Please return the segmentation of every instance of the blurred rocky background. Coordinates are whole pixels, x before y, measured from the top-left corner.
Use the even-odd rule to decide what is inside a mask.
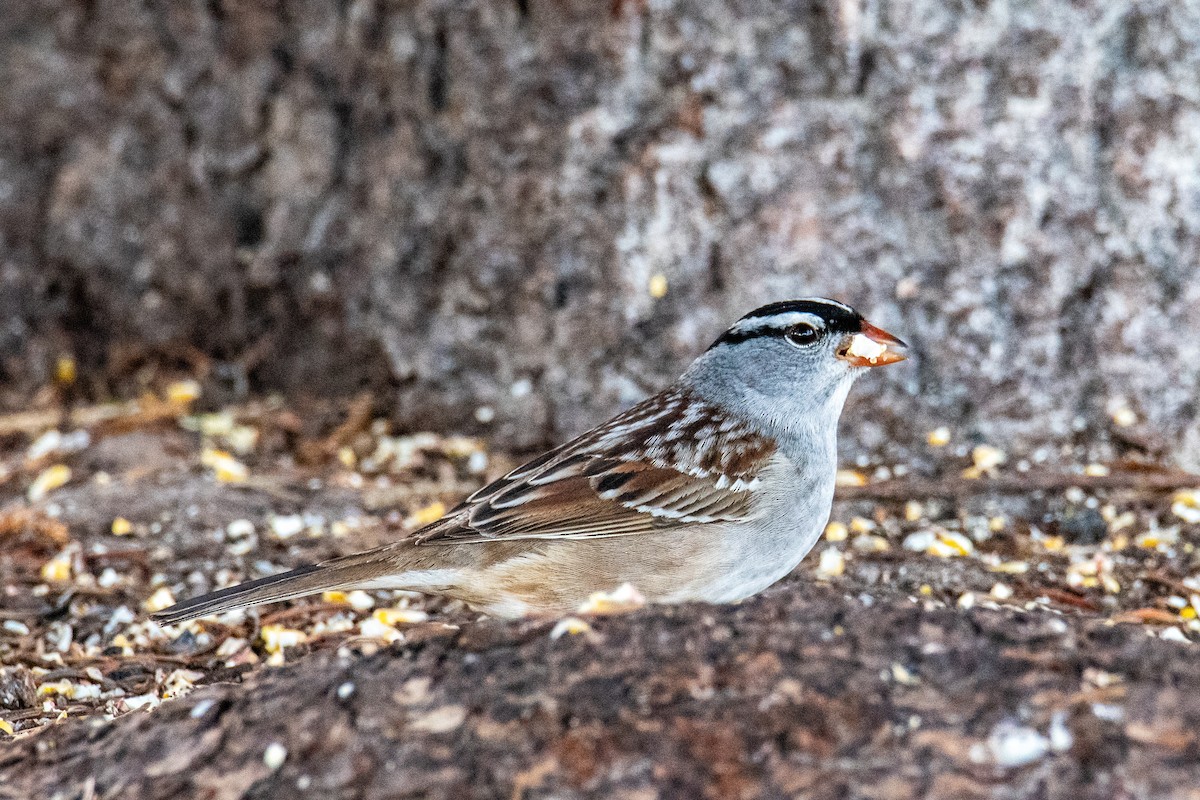
[[[457,2],[28,2],[5,4],[0,31],[0,387],[9,408],[26,401],[63,353],[75,358],[87,399],[129,395],[160,371],[203,372],[217,401],[263,391],[335,394],[372,389],[390,398],[405,425],[482,433],[507,446],[533,446],[580,430],[669,380],[730,321],[756,304],[793,295],[822,294],[848,301],[916,346],[913,364],[864,379],[843,433],[846,454],[918,455],[928,429],[949,425],[963,443],[986,441],[1050,460],[1149,449],[1200,466],[1200,429],[1194,419],[1200,371],[1200,5],[1182,0],[735,2],[688,0]]]

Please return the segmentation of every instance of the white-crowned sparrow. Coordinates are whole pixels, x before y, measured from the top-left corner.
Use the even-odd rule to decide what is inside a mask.
[[[573,611],[593,593],[631,582],[650,602],[733,601],[755,594],[790,572],[818,540],[828,519],[835,487],[837,422],[852,382],[867,367],[903,361],[903,341],[868,323],[850,307],[824,298],[770,303],[744,316],[703,353],[672,386],[577,438],[529,462],[479,490],[439,520],[392,544],[232,587],[177,604],[154,617],[172,623],[242,607],[338,589],[402,589],[457,597],[483,612],[502,617]]]

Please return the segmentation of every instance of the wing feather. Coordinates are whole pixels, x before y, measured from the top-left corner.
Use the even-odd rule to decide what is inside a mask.
[[[519,467],[476,492],[440,520],[412,534],[417,544],[466,543],[539,538],[581,539],[640,534],[680,526],[714,522],[745,521],[753,516],[753,499],[758,477],[776,451],[773,444],[743,423],[677,388],[648,399],[602,426]],[[717,447],[710,437],[714,430],[722,439]]]

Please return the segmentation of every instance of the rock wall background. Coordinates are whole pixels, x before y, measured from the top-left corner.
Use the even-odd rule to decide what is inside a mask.
[[[1139,441],[1160,441],[1185,464],[1200,465],[1200,428],[1194,420],[1200,365],[1200,5],[1179,0],[1044,2],[706,2],[700,0],[345,3],[163,2],[10,3],[0,21],[0,379],[10,405],[40,383],[57,352],[74,352],[92,395],[128,391],[113,366],[210,360],[212,380],[230,390],[345,392],[368,386],[395,392],[397,413],[413,426],[480,430],[510,445],[533,445],[583,428],[668,380],[732,319],[760,302],[806,293],[846,299],[916,345],[915,363],[864,379],[844,432],[847,454],[919,454],[925,430],[949,423],[962,443],[983,440],[1056,458],[1065,444],[1111,455],[1111,412],[1126,406],[1140,417]],[[657,300],[648,290],[654,275],[665,276],[669,291]],[[495,411],[492,423],[478,422],[480,405]]]

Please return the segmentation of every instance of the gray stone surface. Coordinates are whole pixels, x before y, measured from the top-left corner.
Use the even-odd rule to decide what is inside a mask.
[[[86,370],[101,371],[117,346],[191,342],[257,387],[335,391],[392,375],[401,415],[415,426],[475,427],[511,444],[532,444],[579,430],[667,380],[731,319],[760,302],[809,292],[843,298],[916,345],[915,363],[864,380],[844,430],[847,454],[919,452],[927,428],[948,423],[961,443],[987,440],[1017,452],[1074,444],[1109,453],[1111,410],[1127,404],[1184,464],[1200,464],[1200,431],[1194,419],[1200,364],[1200,5],[1180,0],[1045,2],[573,2],[302,3],[10,3],[0,22],[0,371],[8,386],[31,386],[56,350],[71,347]],[[661,273],[670,291],[654,300],[647,287]],[[496,410],[490,425],[475,422],[479,405]]]

